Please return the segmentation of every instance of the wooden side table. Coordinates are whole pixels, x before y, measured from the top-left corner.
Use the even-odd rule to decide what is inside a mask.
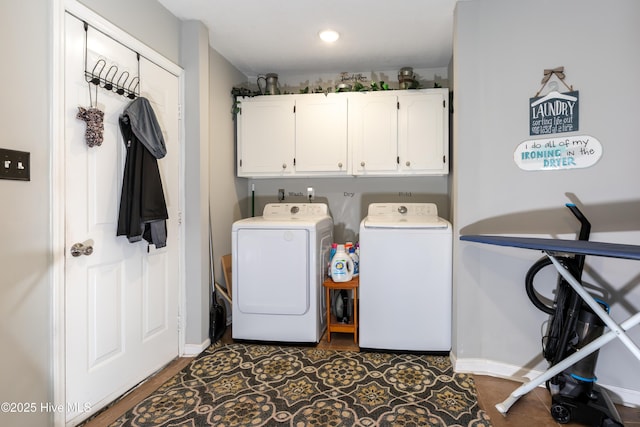
[[[331,278],[327,278],[323,283],[325,289],[327,325],[327,341],[330,342],[331,336],[331,332],[337,332],[352,333],[354,337],[354,343],[358,343],[357,333],[358,329],[358,298],[357,293],[359,285],[359,277],[357,276],[347,282],[334,282]],[[330,290],[353,290],[353,319],[348,323],[343,323],[338,321],[335,315],[332,315],[331,310]]]

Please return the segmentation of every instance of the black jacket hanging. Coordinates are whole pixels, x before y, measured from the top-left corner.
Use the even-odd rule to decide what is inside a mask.
[[[129,241],[133,243],[143,239],[159,248],[166,246],[167,233],[166,224],[168,217],[167,209],[160,175],[157,160],[166,155],[166,148],[162,132],[149,102],[146,98],[139,97],[129,104],[119,119],[119,123],[127,153],[124,171],[117,232],[117,236],[126,235]]]

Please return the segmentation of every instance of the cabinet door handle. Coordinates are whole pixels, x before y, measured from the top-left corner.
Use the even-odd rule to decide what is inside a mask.
[[[406,161],[406,165],[407,167],[410,166],[410,161]]]
[[[342,162],[339,162],[338,165],[339,168],[342,168],[343,165]]]
[[[282,166],[283,169],[286,169],[287,166],[286,163],[283,163]]]
[[[363,161],[361,161],[360,166],[363,167],[365,166],[365,162]]]

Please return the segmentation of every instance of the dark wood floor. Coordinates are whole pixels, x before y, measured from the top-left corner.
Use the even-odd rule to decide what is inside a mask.
[[[514,381],[487,376],[474,375],[478,393],[478,399],[480,406],[489,414],[493,427],[539,427],[576,426],[576,424],[557,424],[549,414],[550,398],[549,394],[545,388],[539,388],[520,398],[518,402],[511,407],[507,415],[503,416],[493,406],[503,400],[521,384]],[[157,374],[103,411],[82,425],[85,427],[100,427],[109,425],[121,415],[141,401],[190,362],[193,358],[178,358]],[[318,347],[340,350],[358,350],[351,334],[332,333],[331,342],[327,342],[326,333]],[[640,427],[640,408],[617,407],[625,427]],[[226,342],[232,342],[229,328],[222,340]]]

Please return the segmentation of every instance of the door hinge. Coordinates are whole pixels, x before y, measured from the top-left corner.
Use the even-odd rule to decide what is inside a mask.
[[[447,156],[443,155],[443,163],[446,163],[446,157]]]
[[[178,120],[182,120],[182,105],[180,104],[178,104],[178,109],[177,113],[178,117]]]
[[[397,157],[396,161],[397,159],[397,164],[401,163],[400,162],[399,157],[398,155]]]
[[[239,166],[242,167],[242,159],[240,159],[239,162]]]
[[[293,108],[293,112],[295,115],[296,111],[296,105],[294,105]]]
[[[181,225],[182,223],[182,213],[180,210],[178,213],[178,225]]]
[[[293,166],[296,166],[296,160],[294,157],[293,162]]]
[[[400,104],[398,100],[397,102],[397,108],[399,111],[400,108]]]
[[[443,108],[446,108],[446,102],[447,101],[443,100]]]

